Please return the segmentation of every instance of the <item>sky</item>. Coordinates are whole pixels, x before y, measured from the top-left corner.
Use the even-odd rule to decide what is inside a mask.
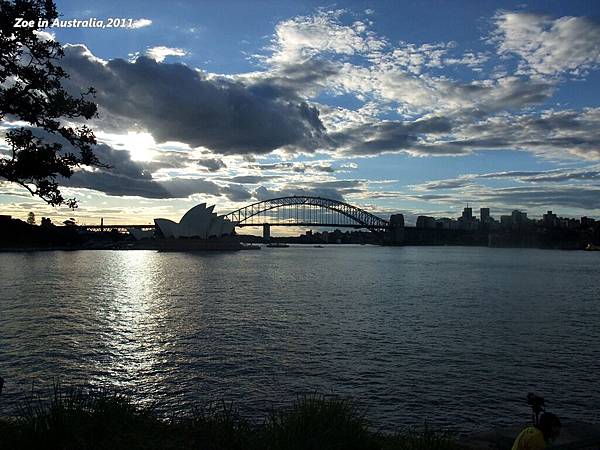
[[[226,213],[250,203],[279,196],[307,194],[343,200],[385,218],[401,212],[411,224],[418,214],[457,218],[464,207],[489,207],[496,218],[517,208],[537,218],[550,209],[562,216],[600,216],[600,3],[592,1],[364,1],[331,3],[299,1],[63,1],[56,2],[62,20],[126,18],[127,28],[47,28],[42,36],[64,44],[63,66],[70,76],[64,86],[75,95],[93,85],[100,115],[89,123],[98,138],[97,155],[111,170],[82,167],[69,180],[61,179],[66,195],[79,199],[79,209],[51,208],[21,188],[0,181],[0,212],[24,219],[29,211],[61,221],[71,216],[81,223],[150,223],[157,217],[178,220],[190,207],[203,202],[216,205],[215,211]],[[0,133],[15,124],[0,123]]]

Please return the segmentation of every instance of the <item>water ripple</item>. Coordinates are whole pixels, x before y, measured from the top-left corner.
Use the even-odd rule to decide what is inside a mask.
[[[600,337],[597,281],[600,274],[600,253],[448,247],[393,248],[333,246],[318,250],[300,247],[233,254],[216,254],[92,251],[0,254],[0,373],[7,381],[0,406],[0,414],[7,413],[34,384],[48,387],[57,376],[69,382],[115,387],[131,393],[142,405],[156,400],[178,412],[195,402],[223,397],[241,404],[246,415],[262,414],[273,405],[286,404],[298,394],[318,391],[355,398],[377,425],[391,430],[406,424],[439,423],[467,432],[528,419],[528,411],[521,398],[532,389],[542,393],[550,400],[551,409],[562,416],[591,421],[600,421],[599,372]]]

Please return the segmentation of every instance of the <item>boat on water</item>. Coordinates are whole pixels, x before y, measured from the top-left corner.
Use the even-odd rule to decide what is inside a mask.
[[[282,243],[269,243],[271,244],[267,244],[266,247],[271,248],[288,248],[289,246],[288,244]]]
[[[321,245],[315,245],[312,247],[317,248],[325,248]]]
[[[586,246],[585,251],[600,251],[600,246],[598,246],[594,245],[590,243]]]

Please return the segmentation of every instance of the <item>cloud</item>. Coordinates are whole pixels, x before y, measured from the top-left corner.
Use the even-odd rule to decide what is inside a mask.
[[[158,46],[150,48],[146,51],[146,55],[150,58],[160,63],[164,61],[167,56],[185,56],[189,53],[183,49],[179,48],[173,48],[162,46]]]
[[[64,178],[59,181],[64,187],[90,189],[114,196],[135,196],[154,199],[185,198],[195,194],[205,194],[215,196],[224,196],[233,201],[247,200],[251,195],[241,186],[235,183],[219,184],[212,181],[196,177],[170,177],[154,178],[150,170],[166,167],[179,166],[182,161],[188,161],[188,156],[182,155],[180,160],[177,152],[166,152],[153,162],[135,161],[131,159],[131,153],[126,150],[115,149],[105,144],[100,144],[94,147],[94,152],[102,162],[109,165],[109,169],[84,167],[78,170],[69,178]],[[62,151],[68,151],[69,147],[67,143]]]
[[[349,195],[363,194],[368,191],[368,184],[366,180],[355,180],[357,179],[341,180],[334,179],[325,181],[307,180],[292,180],[274,187],[259,186],[254,192],[254,196],[260,201],[270,198],[287,196],[300,195],[315,196],[329,198],[342,201]]]
[[[495,179],[504,179],[526,183],[533,183],[537,184],[548,183],[563,183],[569,181],[584,182],[600,180],[600,168],[597,164],[588,168],[568,169],[558,169],[539,171],[510,171],[494,172],[479,174],[465,174],[455,178],[429,181],[421,184],[410,186],[415,190],[420,191],[441,190],[456,189],[468,187],[477,187],[473,184],[478,180]]]
[[[276,189],[269,189],[263,186],[259,186],[253,193],[253,196],[259,201],[267,200],[267,199],[290,196],[301,196],[301,195],[327,198],[340,201],[344,201],[344,195],[337,190],[332,188],[293,187],[287,187]]]
[[[74,173],[71,178],[61,181],[65,187],[90,189],[114,196],[134,196],[152,199],[187,198],[195,194],[203,194],[213,196],[224,196],[233,201],[247,200],[251,198],[250,193],[237,185],[228,185],[222,186],[214,182],[198,178],[184,177],[179,177],[162,180],[158,180],[150,178],[133,178],[102,170],[90,172],[82,170]]]
[[[557,206],[586,209],[587,210],[600,210],[600,187],[596,186],[585,186],[577,185],[575,186],[561,186],[515,187],[497,189],[482,193],[480,197],[480,201],[487,202],[498,202],[509,206],[532,207],[536,206],[542,208]]]
[[[544,111],[538,114],[505,115],[494,117],[474,123],[468,123],[455,129],[454,139],[441,140],[428,144],[424,144],[422,150],[427,151],[435,150],[437,147],[454,149],[462,152],[477,149],[520,149],[551,156],[566,157],[574,157],[595,160],[600,159],[600,108],[587,108],[582,111],[567,110],[559,111]]]
[[[331,139],[343,155],[374,155],[386,152],[408,151],[414,148],[425,136],[433,134],[448,134],[452,129],[452,124],[448,119],[441,117],[431,117],[426,119],[409,122],[401,122],[393,121],[374,123],[368,123],[348,128],[331,134]],[[462,153],[461,148],[454,151],[443,151],[443,153]],[[429,153],[435,153],[434,149]]]
[[[436,180],[431,181],[418,185],[412,187],[420,191],[438,190],[455,189],[460,188],[471,185],[473,177],[468,176],[464,176],[456,179]]]
[[[238,176],[233,176],[227,180],[233,183],[246,184],[257,184],[276,179],[280,178],[279,176],[261,175],[242,175]]]
[[[287,172],[304,173],[333,173],[337,170],[332,166],[330,162],[320,161],[316,161],[314,162],[283,162],[264,164],[252,164],[248,166],[248,168],[257,170],[266,171]]]
[[[268,63],[286,65],[306,61],[318,54],[325,52],[337,54],[350,55],[378,50],[385,46],[385,42],[367,30],[366,23],[357,20],[351,25],[347,26],[340,24],[339,17],[344,14],[344,10],[326,11],[322,10],[312,16],[300,16],[278,23],[275,29],[275,34],[271,47],[273,54],[268,59]]]
[[[462,82],[418,72],[445,64],[478,64],[488,56],[471,52],[453,57],[454,43],[423,44],[419,46],[403,43],[394,48],[383,38],[371,31],[369,22],[354,21],[350,26],[342,24],[343,11],[321,11],[313,16],[298,17],[278,23],[270,49],[272,53],[263,58],[269,70],[231,77],[225,77],[202,73],[180,64],[158,63],[142,56],[134,62],[119,60],[97,61],[85,46],[67,46],[65,61],[72,82],[78,90],[90,85],[96,87],[101,118],[98,126],[110,129],[141,128],[151,133],[157,142],[178,141],[193,147],[205,147],[217,154],[267,154],[278,149],[287,154],[322,151],[338,155],[373,155],[392,152],[407,152],[413,155],[458,155],[470,153],[476,148],[496,148],[511,140],[502,135],[491,139],[474,139],[469,130],[487,125],[483,122],[495,114],[546,102],[556,90],[556,81],[502,75],[494,79]],[[308,101],[323,90],[335,93],[350,93],[369,101],[361,111],[342,111]],[[414,114],[413,120],[381,120],[379,114],[394,109],[398,112]],[[364,58],[362,66],[346,59],[358,55]],[[323,173],[333,169],[323,166]],[[296,165],[295,171],[306,170]]]
[[[554,20],[548,16],[533,13],[500,11],[493,17],[496,28],[491,37],[491,41],[497,44],[499,55],[517,55],[521,60],[521,70],[526,73],[535,73],[547,76],[552,76],[564,73],[580,76],[588,70],[597,68],[600,61],[600,24],[586,17],[577,17],[565,16]]]
[[[206,168],[210,172],[216,172],[223,168],[227,167],[222,159],[214,158],[203,158],[196,161],[198,165]]]
[[[65,49],[64,67],[72,77],[68,81],[73,90],[79,91],[86,86],[94,86],[97,92],[96,100],[100,108],[100,126],[123,131],[123,128],[141,127],[151,133],[157,142],[175,141],[187,144],[191,147],[201,146],[222,154],[268,153],[276,149],[286,147],[312,151],[322,145],[325,138],[325,131],[317,109],[305,102],[257,92],[239,82],[219,77],[207,78],[204,74],[180,64],[161,64],[142,56],[132,63],[119,59],[111,60],[104,64],[97,62],[86,47],[81,45],[67,45]]]
[[[600,186],[566,185],[535,185],[494,188],[478,185],[468,185],[462,188],[458,188],[449,193],[423,193],[407,194],[406,198],[418,201],[422,201],[449,204],[459,206],[467,202],[490,207],[494,209],[511,210],[516,208],[521,209],[543,211],[548,209],[565,208],[572,208],[585,210],[588,215],[600,212]]]
[[[229,185],[221,188],[221,194],[226,196],[230,200],[234,202],[241,202],[250,200],[253,197],[251,193],[246,190],[243,186],[236,184],[229,184]]]
[[[151,19],[141,18],[133,21],[131,26],[130,27],[130,28],[135,29],[137,29],[149,26],[154,22]]]
[[[323,91],[336,95],[343,94],[355,95],[360,101],[372,101],[382,111],[388,104],[399,112],[413,115],[461,109],[477,109],[479,114],[483,114],[542,103],[554,93],[555,83],[547,80],[536,80],[507,76],[463,82],[451,79],[439,70],[449,65],[465,65],[478,70],[491,57],[488,52],[459,51],[455,42],[426,43],[419,45],[403,42],[393,45],[385,38],[372,31],[370,20],[355,21],[350,24],[342,24],[342,18],[348,16],[344,11],[321,11],[313,16],[303,16],[279,22],[269,50],[271,54],[258,58],[267,65],[268,71],[248,74],[244,78],[271,89],[279,89],[302,96],[315,97]]]
[[[136,162],[152,173],[156,172],[161,169],[172,169],[183,168],[192,165],[195,161],[190,152],[161,150],[152,160]]]
[[[600,167],[595,166],[585,169],[560,169],[544,171],[512,171],[489,173],[477,175],[477,178],[486,179],[494,179],[505,178],[512,179],[524,182],[537,183],[546,183],[550,182],[559,183],[567,181],[591,181],[600,180]]]

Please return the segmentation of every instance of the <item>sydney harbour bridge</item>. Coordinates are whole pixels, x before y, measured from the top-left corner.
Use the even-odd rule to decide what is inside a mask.
[[[269,236],[270,226],[318,227],[367,229],[377,234],[382,234],[394,226],[390,222],[356,206],[337,200],[314,196],[287,196],[264,200],[248,205],[224,215],[224,217],[234,223],[236,227],[263,227],[263,236]],[[155,225],[105,225],[80,226],[89,230],[138,228],[147,230],[153,229]]]
[[[341,201],[319,197],[307,196],[291,196],[265,200],[251,204],[225,215],[226,218],[235,223],[237,227],[258,226],[268,227],[277,226],[330,227],[341,228],[345,227],[356,228],[365,228],[375,232],[382,232],[388,229],[390,225],[388,221],[357,207]]]

